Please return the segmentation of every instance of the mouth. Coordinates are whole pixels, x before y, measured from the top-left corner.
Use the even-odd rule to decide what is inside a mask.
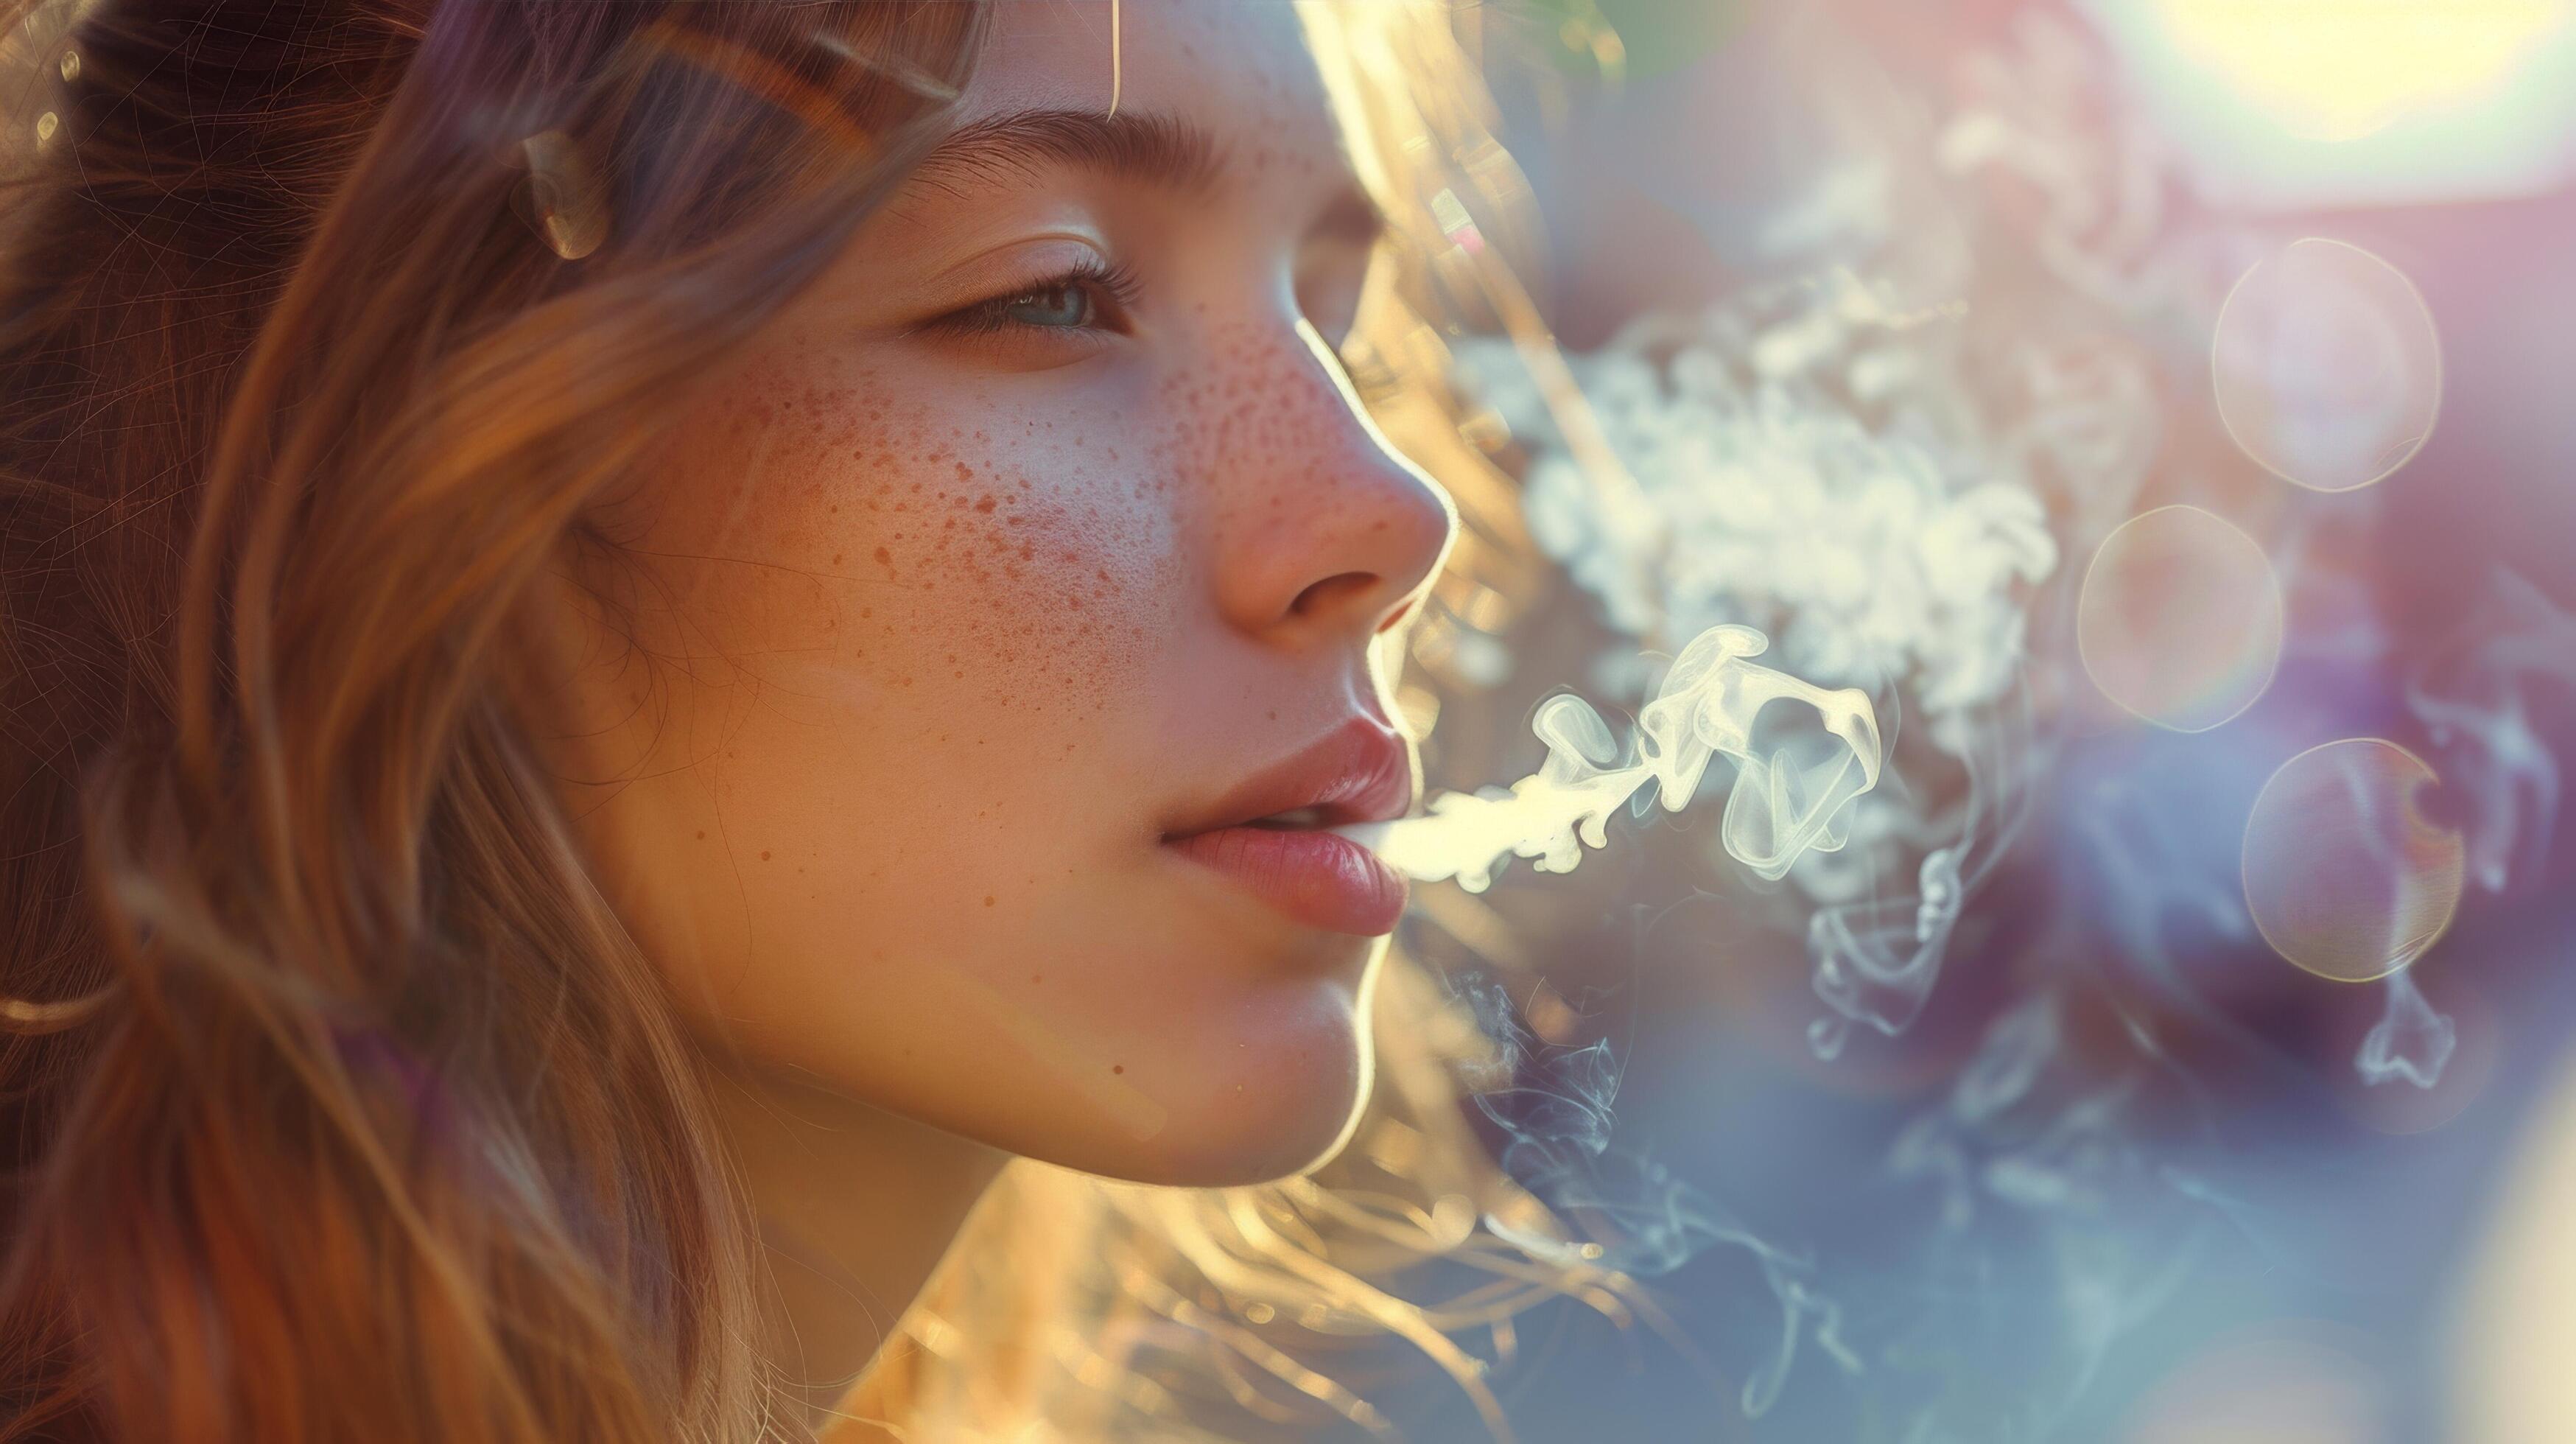
[[[1189,861],[1221,874],[1293,922],[1320,930],[1375,937],[1393,931],[1408,898],[1405,878],[1363,845],[1327,829],[1400,817],[1410,808],[1413,792],[1411,757],[1400,736],[1372,719],[1357,716],[1296,754],[1258,773],[1165,831],[1160,843]]]

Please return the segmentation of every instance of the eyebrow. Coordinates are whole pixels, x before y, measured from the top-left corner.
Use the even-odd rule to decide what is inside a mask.
[[[1031,179],[1049,165],[1073,166],[1186,193],[1204,193],[1213,188],[1223,168],[1224,152],[1209,132],[1186,120],[1164,114],[1131,112],[1109,115],[1083,110],[1034,109],[1003,113],[971,121],[950,134],[917,165],[914,178],[936,185],[946,180],[993,180],[1011,174]]]
[[[1152,112],[1103,113],[1068,109],[1026,109],[989,116],[963,125],[938,144],[914,169],[913,181],[948,190],[955,181],[995,180],[1010,174],[1032,180],[1048,165],[1073,166],[1201,197],[1214,189],[1225,168],[1226,152],[1206,129],[1178,117]],[[1392,229],[1381,207],[1353,180],[1329,205],[1317,224],[1318,233],[1368,249]]]

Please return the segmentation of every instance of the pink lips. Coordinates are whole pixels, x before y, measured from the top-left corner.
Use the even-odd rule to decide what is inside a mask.
[[[1292,921],[1319,929],[1368,937],[1392,932],[1406,905],[1405,879],[1366,847],[1321,828],[1398,817],[1409,808],[1413,787],[1409,755],[1396,733],[1363,716],[1345,724],[1299,753],[1249,779],[1164,837],[1164,843],[1179,854],[1225,875]],[[1282,813],[1300,814],[1286,825],[1253,825]]]

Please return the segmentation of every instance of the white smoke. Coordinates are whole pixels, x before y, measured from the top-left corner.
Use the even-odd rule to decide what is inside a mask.
[[[1684,649],[1642,713],[1632,750],[1620,748],[1599,712],[1572,694],[1553,695],[1537,709],[1531,728],[1548,747],[1542,768],[1505,789],[1435,796],[1424,817],[1336,829],[1371,846],[1393,865],[1419,880],[1455,879],[1469,891],[1482,891],[1504,857],[1534,858],[1541,872],[1571,872],[1588,846],[1605,846],[1608,819],[1651,783],[1663,808],[1676,812],[1691,803],[1713,759],[1723,756],[1737,769],[1719,829],[1725,850],[1763,879],[1780,879],[1807,851],[1836,851],[1848,840],[1853,802],[1876,786],[1882,764],[1881,736],[1867,695],[1854,688],[1827,690],[1749,661],[1769,646],[1762,634],[1746,626],[1718,626],[1703,633]],[[1815,724],[1767,747],[1756,746],[1757,724],[1775,701],[1812,711]]]
[[[2455,1021],[2433,1010],[2413,982],[2410,968],[2400,970],[2386,978],[2387,1003],[2385,1015],[2367,1034],[2355,1062],[2361,1078],[2374,1085],[2401,1079],[2428,1090],[2437,1084],[2458,1043]]]

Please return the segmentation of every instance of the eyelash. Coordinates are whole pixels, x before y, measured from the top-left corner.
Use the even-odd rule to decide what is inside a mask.
[[[1100,326],[1041,326],[1011,317],[1010,308],[1059,290],[1081,287],[1107,300],[1110,313],[1123,313],[1134,305],[1139,286],[1133,269],[1125,264],[1107,265],[1095,258],[1087,258],[1068,269],[920,324],[918,330],[966,336],[986,336],[1008,330],[1056,332],[1105,329]]]
[[[991,335],[1005,330],[1054,331],[1097,328],[1038,326],[1009,316],[1009,309],[1031,298],[1078,285],[1107,296],[1113,311],[1122,313],[1134,306],[1140,287],[1133,268],[1125,264],[1108,265],[1095,258],[1088,258],[1061,272],[920,324],[915,330],[965,336]],[[1365,405],[1374,407],[1394,398],[1403,390],[1403,381],[1396,371],[1369,353],[1345,353],[1339,357],[1346,376]]]

